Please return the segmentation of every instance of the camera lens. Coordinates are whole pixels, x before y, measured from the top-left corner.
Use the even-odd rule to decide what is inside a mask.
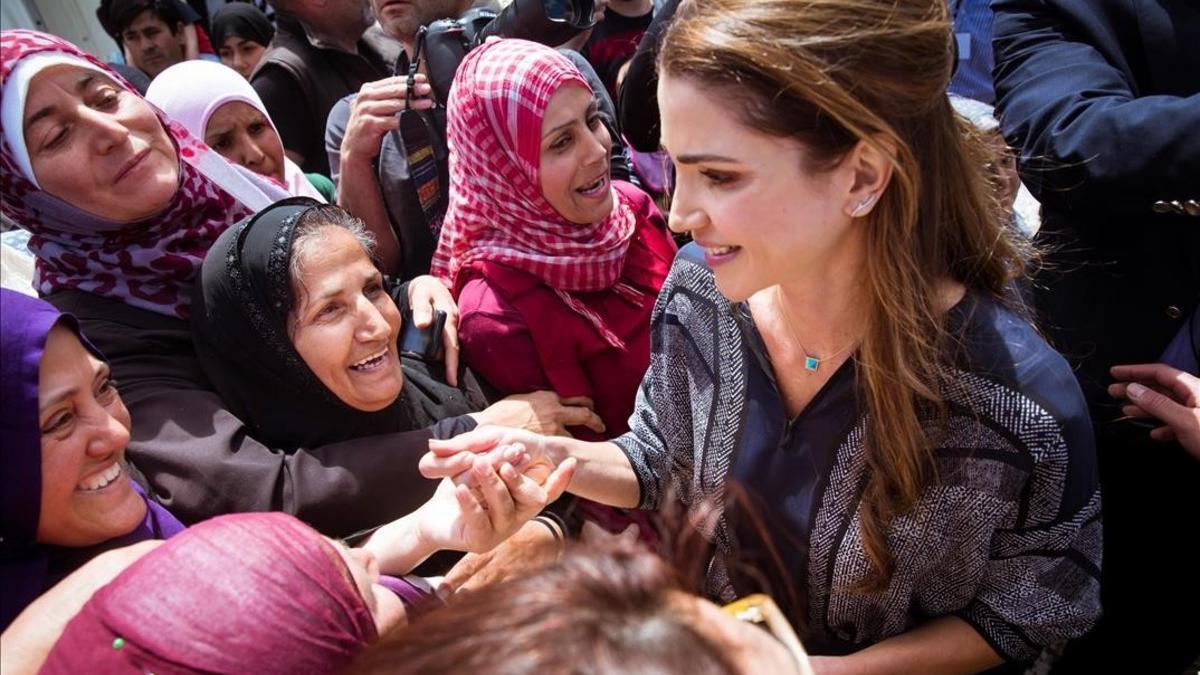
[[[574,17],[569,16],[570,12],[567,0],[544,0],[544,11],[547,18],[553,21],[569,22],[573,23]]]

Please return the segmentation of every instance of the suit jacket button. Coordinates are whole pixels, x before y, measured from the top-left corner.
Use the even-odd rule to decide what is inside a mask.
[[[1156,213],[1163,214],[1172,212],[1172,206],[1168,201],[1158,200],[1152,206],[1152,210]]]
[[[1179,306],[1173,305],[1169,305],[1165,308],[1164,312],[1168,318],[1173,319],[1178,319],[1182,317],[1182,311]]]
[[[1188,200],[1184,202],[1184,208],[1187,214],[1194,217],[1200,217],[1200,201],[1194,200]]]

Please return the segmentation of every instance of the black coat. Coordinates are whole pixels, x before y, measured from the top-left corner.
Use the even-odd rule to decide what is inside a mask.
[[[1044,204],[1043,224],[1037,240],[1046,250],[1046,264],[1036,275],[1035,301],[1043,329],[1077,369],[1095,424],[1104,514],[1104,550],[1101,590],[1104,616],[1092,634],[1069,648],[1055,673],[1115,672],[1178,673],[1195,658],[1200,627],[1200,579],[1191,550],[1200,513],[1200,464],[1177,445],[1149,441],[1146,428],[1121,418],[1120,405],[1106,394],[1112,364],[1155,362],[1197,306],[1200,289],[1200,4],[1194,0],[997,0],[993,3],[997,106],[1004,136],[1019,151],[1022,180]]]
[[[993,6],[997,104],[1004,136],[1020,153],[1022,179],[1044,205],[1040,242],[1050,246],[1036,298],[1042,324],[1058,348],[1079,367],[1080,379],[1095,416],[1111,418],[1118,415],[1104,391],[1111,364],[1154,362],[1200,300],[1200,3],[1190,0],[997,0]]]

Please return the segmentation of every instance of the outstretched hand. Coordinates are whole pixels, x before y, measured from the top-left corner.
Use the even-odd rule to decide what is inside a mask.
[[[1177,441],[1196,458],[1200,460],[1200,378],[1161,363],[1152,364],[1120,365],[1112,367],[1111,373],[1119,382],[1109,386],[1108,392],[1113,398],[1129,400],[1129,404],[1122,406],[1122,413],[1130,417],[1151,417],[1165,423],[1149,432],[1152,439],[1165,442]]]
[[[473,469],[477,459],[482,458],[493,468],[497,468],[503,463],[509,463],[520,472],[527,472],[532,464],[545,464],[551,466],[555,464],[546,451],[545,437],[520,429],[487,424],[447,440],[430,439],[429,450],[420,460],[419,469],[422,475],[428,478],[455,478],[457,482],[471,484],[475,483]]]

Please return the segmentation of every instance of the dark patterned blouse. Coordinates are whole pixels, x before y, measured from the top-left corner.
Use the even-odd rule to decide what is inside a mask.
[[[735,511],[724,513],[713,534],[720,553],[709,566],[708,591],[722,601],[766,586],[807,629],[806,645],[812,653],[845,653],[869,646],[937,616],[956,615],[969,622],[1006,660],[1030,661],[1046,646],[1082,634],[1099,618],[1100,502],[1094,443],[1083,397],[1067,363],[1021,318],[989,299],[970,293],[949,313],[947,328],[956,339],[943,393],[949,416],[929,419],[938,425],[935,476],[913,510],[894,519],[887,533],[895,567],[886,591],[870,595],[851,590],[870,570],[859,532],[860,499],[868,474],[863,443],[865,420],[855,397],[855,360],[849,360],[795,419],[787,419],[767,352],[745,307],[722,298],[700,252],[691,245],[681,251],[654,310],[651,366],[640,390],[629,433],[615,440],[631,461],[640,483],[642,508],[656,508],[668,493],[690,504],[724,500],[729,482],[738,482],[768,528],[780,564],[764,565],[756,583],[729,572],[728,559],[764,563],[763,548]],[[805,610],[787,602],[796,597]]]

